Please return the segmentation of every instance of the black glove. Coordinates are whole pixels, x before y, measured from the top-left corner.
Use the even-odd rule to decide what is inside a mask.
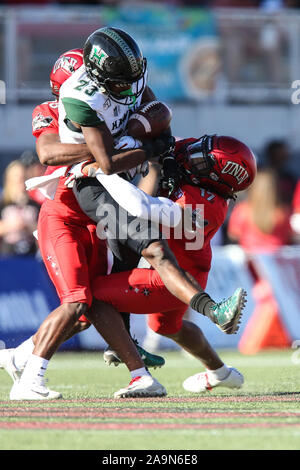
[[[161,184],[162,188],[168,190],[168,197],[170,197],[173,192],[177,187],[180,179],[180,173],[178,164],[173,154],[169,153],[163,157],[162,162],[162,177]]]
[[[145,140],[142,147],[145,152],[147,156],[147,160],[153,159],[154,157],[158,157],[160,162],[164,156],[168,153],[173,151],[175,147],[175,137],[171,136],[169,132],[166,132],[161,134],[161,135],[154,139]]]

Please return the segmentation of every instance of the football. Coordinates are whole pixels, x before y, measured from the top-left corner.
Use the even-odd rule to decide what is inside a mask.
[[[130,117],[128,121],[128,135],[129,135],[135,138],[155,138],[163,132],[169,127],[172,117],[171,109],[164,103],[159,101],[152,101],[147,103],[143,103]]]

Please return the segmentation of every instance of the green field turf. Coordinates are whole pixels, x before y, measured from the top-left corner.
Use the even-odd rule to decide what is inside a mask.
[[[12,379],[0,369],[0,450],[44,449],[101,450],[145,450],[260,449],[300,449],[300,366],[293,363],[291,350],[263,352],[255,356],[243,356],[235,351],[218,351],[226,364],[236,366],[245,376],[245,387],[240,390],[215,389],[209,393],[198,395],[185,392],[181,386],[182,380],[202,369],[196,361],[178,352],[165,353],[166,365],[152,372],[167,388],[168,398],[150,399],[112,400],[113,392],[127,384],[130,378],[125,366],[109,367],[104,365],[101,353],[58,353],[51,361],[47,375],[50,388],[61,391],[65,399],[52,402],[10,402],[8,398]]]

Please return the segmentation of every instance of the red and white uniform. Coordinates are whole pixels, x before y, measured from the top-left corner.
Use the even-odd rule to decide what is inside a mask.
[[[170,293],[164,285],[156,270],[150,269],[143,269],[137,268],[130,271],[113,274],[96,278],[93,283],[93,293],[95,298],[111,304],[119,311],[141,314],[148,313],[148,326],[156,332],[163,334],[173,334],[180,330],[182,323],[182,319],[188,307]],[[225,199],[200,188],[185,184],[176,191],[172,199],[183,207],[191,204],[194,210],[201,203],[204,207],[204,217],[205,221],[204,232],[204,243],[201,249],[186,250],[186,243],[190,243],[194,240],[188,240],[184,238],[176,239],[173,231],[168,242],[170,247],[177,259],[180,266],[194,276],[204,290],[205,289],[210,268],[212,255],[210,243],[211,239],[224,222],[227,213],[228,205]]]
[[[58,101],[47,101],[35,107],[32,114],[32,132],[33,136],[37,139],[42,135],[51,134],[59,134],[58,115]],[[48,166],[45,172],[45,175],[50,174],[61,166]]]
[[[107,250],[105,242],[97,237],[95,223],[83,213],[76,200],[72,190],[64,186],[65,178],[61,177],[53,200],[47,198],[40,209],[38,225],[38,239],[41,254],[49,275],[58,293],[61,303],[80,302],[90,305],[92,301],[91,280],[101,274],[107,274]],[[59,134],[58,121],[58,109],[56,101],[48,101],[34,108],[32,122],[33,134],[36,138],[49,133]],[[60,167],[48,167],[45,174],[49,174]],[[82,321],[86,321],[85,317],[81,317]]]

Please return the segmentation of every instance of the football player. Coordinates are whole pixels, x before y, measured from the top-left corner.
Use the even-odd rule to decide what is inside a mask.
[[[193,248],[187,250],[186,245],[191,239],[177,238],[174,230],[170,233],[169,245],[182,267],[194,276],[204,290],[205,289],[211,264],[212,254],[210,241],[225,220],[229,200],[235,197],[235,193],[247,189],[256,175],[256,160],[251,150],[243,143],[231,137],[213,135],[195,139],[186,139],[176,142],[175,157],[178,164],[178,175],[177,186],[170,197],[174,205],[179,205],[183,210],[188,205],[195,213],[201,204],[204,209],[203,216],[204,242],[201,250]],[[155,332],[172,339],[204,364],[206,370],[186,379],[183,384],[184,389],[193,392],[203,392],[218,386],[230,388],[240,388],[244,381],[241,373],[234,368],[225,365],[210,345],[198,326],[193,323],[182,319],[188,307],[168,291],[156,270],[139,268],[129,271],[96,278],[93,283],[93,293],[96,298],[104,302],[103,309],[106,315],[117,310],[140,314],[148,313],[148,325]],[[132,397],[139,393],[139,381],[134,379],[129,386],[116,392],[115,397]],[[116,184],[108,180],[106,186],[112,196],[122,205],[120,195],[124,192],[122,186],[129,183],[121,180],[116,191]],[[138,195],[139,190],[135,189],[137,206],[147,199],[150,204],[155,201],[144,194]],[[97,312],[90,319],[95,324],[103,322],[102,315]],[[163,188],[160,195],[165,195]],[[166,211],[171,210],[168,204]],[[226,308],[223,313],[226,317]],[[151,216],[151,211],[147,214]]]
[[[114,137],[120,137],[125,128],[129,115],[129,110],[140,104],[141,96],[147,100],[154,98],[146,87],[145,81],[146,67],[140,51],[133,39],[125,33],[111,28],[105,28],[91,35],[85,46],[86,67],[82,66],[69,78],[70,87],[64,88],[67,82],[59,89],[64,108],[60,107],[59,117],[60,121],[60,136],[63,143],[75,144],[86,141],[101,169],[106,173],[129,170],[133,165],[137,165],[154,156],[162,156],[170,147],[170,140],[168,136],[149,142],[140,149],[118,152],[114,150]],[[143,254],[158,271],[170,291],[181,298],[186,304],[209,317],[227,333],[234,333],[243,307],[244,293],[241,289],[225,303],[217,304],[204,292],[194,278],[180,269],[174,256],[160,237],[156,240],[133,242],[136,255]],[[48,318],[49,325],[44,321],[44,328],[40,329],[37,336],[31,367],[26,367],[19,384],[13,387],[10,398],[17,399],[25,398],[21,388],[26,389],[26,382],[32,384],[34,375],[42,376],[47,366],[48,360],[77,319],[88,310],[89,304],[79,301],[67,303],[62,321],[60,313],[54,312]],[[95,187],[97,193],[101,188],[101,194],[107,196],[100,186],[94,186],[94,180],[90,181],[86,178],[80,185],[80,193],[87,194],[81,190]],[[159,388],[154,393],[159,394],[166,393],[160,384],[148,381],[144,391],[152,390],[152,384]],[[118,343],[119,337],[117,329],[110,329],[110,335],[115,335],[109,342],[111,346]],[[89,73],[101,79],[100,68],[105,69],[106,77],[101,82],[92,82]],[[113,115],[121,113],[121,117],[116,123],[112,120],[112,101],[118,105]],[[57,270],[58,276],[60,266],[48,255],[52,267]],[[53,234],[53,241],[64,232],[62,227]],[[143,375],[138,385],[145,384]],[[147,248],[150,243],[152,248],[146,252],[143,248]],[[89,58],[93,64],[89,71]],[[72,90],[72,96],[68,96],[68,89]],[[116,351],[120,350],[121,345],[117,344]],[[135,356],[133,361],[136,365],[138,360]],[[53,230],[59,228],[53,224]],[[227,316],[223,313],[227,307]],[[44,220],[46,226],[47,213]],[[145,374],[145,378],[149,378],[149,374]]]
[[[170,160],[169,152],[175,140],[167,135],[156,139],[144,141],[142,147],[116,154],[113,140],[125,134],[130,113],[144,101],[149,101],[155,98],[147,86],[147,72],[146,61],[139,47],[132,37],[122,30],[104,27],[91,34],[84,45],[84,65],[72,75],[68,81],[63,84],[60,91],[59,110],[60,136],[62,142],[75,143],[86,142],[101,172],[106,175],[130,169],[139,164],[157,157],[162,162]],[[242,289],[229,300],[232,308],[230,318],[224,323],[223,306],[215,303],[190,274],[180,268],[174,255],[159,231],[151,237],[151,225],[142,224],[120,207],[104,188],[95,178],[80,178],[74,186],[74,192],[81,209],[95,222],[103,222],[107,215],[97,213],[97,208],[110,204],[112,220],[108,222],[116,226],[118,230],[117,238],[108,236],[108,243],[116,256],[120,258],[120,250],[130,248],[136,255],[144,257],[158,272],[168,290],[186,304],[220,324],[224,331],[228,332],[227,323],[233,325],[230,332],[234,332],[242,311],[243,295]],[[140,225],[140,231],[131,236],[124,232],[120,221],[124,215],[128,224]],[[116,246],[120,240],[122,245]],[[124,193],[123,198],[127,200]]]
[[[33,113],[33,132],[37,140],[37,148],[42,163],[49,165],[45,174],[52,174],[58,167],[54,165],[59,162],[69,165],[83,160],[88,151],[86,144],[64,144],[60,142],[58,128],[58,100],[62,84],[77,70],[83,65],[83,49],[75,49],[61,55],[55,63],[50,75],[50,83],[53,95],[57,97],[55,101],[45,103],[36,107]],[[69,223],[66,227],[64,217],[82,221],[82,226],[94,227],[94,223],[90,219],[87,224],[86,217],[80,209],[72,193],[64,184],[64,179],[60,178],[59,187],[55,196],[56,202],[64,202],[60,206],[60,217],[66,233],[73,232],[72,243],[68,240],[69,251],[77,246],[78,233],[74,233],[74,227]],[[67,277],[63,272],[63,277],[68,279],[67,283],[73,292],[72,281],[77,285],[88,286],[86,275],[88,270],[77,271],[74,281],[69,280],[69,275],[74,272],[71,265],[62,261],[66,257],[70,259],[62,243],[60,253],[55,254],[62,260],[60,264],[69,266]],[[152,354],[142,348],[135,339],[136,346],[147,367],[162,367],[165,362],[163,357]],[[44,246],[41,251],[45,254],[44,260],[50,276],[55,286],[59,281],[53,266],[53,260],[49,258],[48,247]],[[40,231],[44,233],[48,230],[52,231],[53,224],[49,228],[48,209],[44,209],[40,221]],[[62,285],[58,289],[59,296],[67,303],[70,293],[62,292]],[[77,327],[80,331],[91,325],[84,321],[85,317],[81,316],[81,324],[77,323]],[[125,326],[130,334],[130,320],[128,314],[124,318]],[[104,357],[109,364],[111,359],[108,348],[108,350]],[[121,269],[115,261],[112,266],[113,271]],[[53,204],[48,201],[47,205],[52,212]],[[64,207],[73,208],[72,214]],[[49,244],[46,235],[43,239]],[[134,260],[130,267],[135,267]],[[82,276],[81,281],[76,276]],[[93,240],[95,235],[93,227]],[[63,227],[58,227],[59,232]],[[78,332],[75,327],[74,333]],[[90,153],[88,158],[92,158]],[[75,247],[71,245],[75,242]],[[98,261],[103,263],[103,259]]]
[[[90,288],[90,281],[95,275],[107,273],[107,251],[105,243],[97,237],[95,224],[80,210],[72,191],[65,186],[65,178],[61,177],[53,200],[46,199],[41,209],[38,228],[40,249],[50,277],[56,288],[61,304],[43,323],[36,334],[14,350],[5,350],[0,352],[0,363],[11,375],[15,383],[10,395],[11,399],[43,399],[60,398],[60,394],[45,387],[43,375],[50,358],[60,344],[74,334],[91,325],[82,314],[82,306],[91,305],[92,299]],[[62,165],[74,163],[91,157],[85,144],[60,144],[58,132],[58,109],[57,100],[44,103],[36,107],[33,113],[33,133],[37,140],[37,149],[42,162],[50,165],[46,171],[47,175],[58,169]],[[51,73],[50,82],[53,94],[58,97],[61,85],[82,63],[82,50],[72,50],[62,55],[55,64]],[[153,394],[153,382],[156,386],[155,395],[166,392],[145,370],[143,363],[139,357],[138,361],[127,361],[133,376],[136,369],[145,371],[147,381],[148,393]],[[137,353],[134,346],[126,334],[124,343],[121,339],[125,326],[121,324],[120,338],[114,350],[124,344],[124,352],[133,351],[133,357]],[[139,350],[148,361],[148,366],[162,364],[163,358],[148,353],[141,348]],[[110,339],[109,329],[102,325],[101,333],[104,338]],[[114,331],[118,329],[118,317],[114,323],[110,330]],[[24,368],[22,382],[18,383]],[[43,343],[43,349],[39,348],[39,341]]]

